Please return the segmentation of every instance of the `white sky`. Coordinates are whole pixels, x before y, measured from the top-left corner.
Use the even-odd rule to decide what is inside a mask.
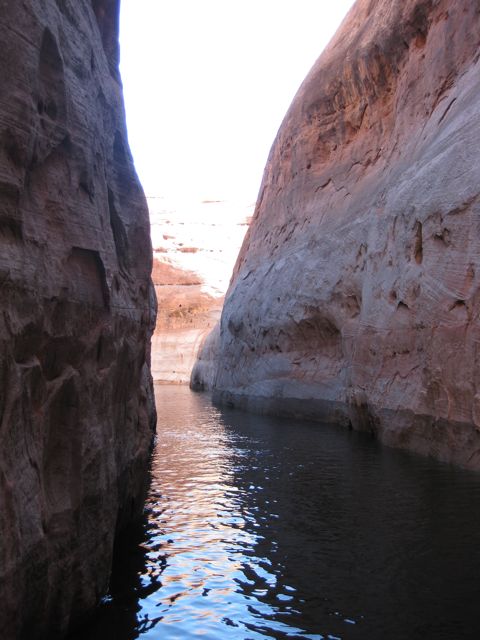
[[[136,166],[147,195],[187,199],[221,199],[249,203],[255,201],[271,144],[296,91],[352,4],[352,0],[121,0],[121,69],[124,87],[130,143]]]

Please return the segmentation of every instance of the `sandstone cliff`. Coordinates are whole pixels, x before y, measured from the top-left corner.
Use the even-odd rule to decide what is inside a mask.
[[[151,248],[146,202],[134,170],[128,146],[118,68],[118,34],[119,0],[29,0],[3,2],[0,13],[0,250],[0,634],[2,639],[56,637],[72,622],[95,605],[108,587],[114,532],[141,510],[155,418],[149,363],[150,338],[155,319],[155,300],[151,280]]]
[[[373,432],[390,445],[406,448],[474,468],[480,468],[480,380],[479,347],[480,253],[478,248],[480,206],[480,5],[470,0],[404,0],[358,0],[303,84],[287,114],[270,153],[254,218],[238,259],[222,315],[213,385],[217,399],[248,409],[298,415],[337,422]]]

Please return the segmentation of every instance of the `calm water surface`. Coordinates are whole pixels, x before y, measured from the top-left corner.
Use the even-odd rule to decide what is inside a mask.
[[[304,638],[312,639],[480,639],[480,476],[384,447],[366,436],[333,427],[256,416],[214,408],[206,395],[193,394],[185,387],[157,387],[158,439],[152,466],[152,482],[144,525],[119,551],[110,594],[91,627],[84,630],[78,638],[128,640],[136,638],[168,640],[193,638],[216,639]]]

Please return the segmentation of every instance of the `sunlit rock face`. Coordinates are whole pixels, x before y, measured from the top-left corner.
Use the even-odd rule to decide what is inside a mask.
[[[29,0],[2,3],[0,19],[0,86],[0,302],[0,634],[3,640],[44,637],[55,638],[97,603],[108,587],[114,533],[141,511],[155,418],[149,362],[150,338],[155,320],[155,299],[150,277],[152,258],[146,202],[134,170],[128,147],[118,69],[118,0]]]
[[[218,323],[225,294],[236,258],[248,225],[251,208],[247,205],[222,201],[206,201],[200,202],[153,197],[148,199],[152,224],[152,235],[154,246],[154,259],[153,280],[157,296],[159,312],[152,342],[152,374],[156,382],[188,384],[198,352],[213,327]]]
[[[253,410],[290,414],[337,422],[377,434],[386,443],[475,468],[480,468],[480,368],[478,363],[480,256],[478,249],[480,210],[480,61],[480,5],[470,0],[407,1],[359,0],[304,82],[284,120],[268,160],[254,218],[242,248],[223,310],[218,342],[209,345],[209,354],[217,353],[214,380],[218,400]]]

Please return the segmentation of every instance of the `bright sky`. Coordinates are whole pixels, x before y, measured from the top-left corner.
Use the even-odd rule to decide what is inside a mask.
[[[130,144],[137,169],[147,195],[196,199],[224,199],[246,203],[255,201],[270,148],[282,120],[299,86],[352,4],[354,0],[121,0],[121,69],[124,86]]]

